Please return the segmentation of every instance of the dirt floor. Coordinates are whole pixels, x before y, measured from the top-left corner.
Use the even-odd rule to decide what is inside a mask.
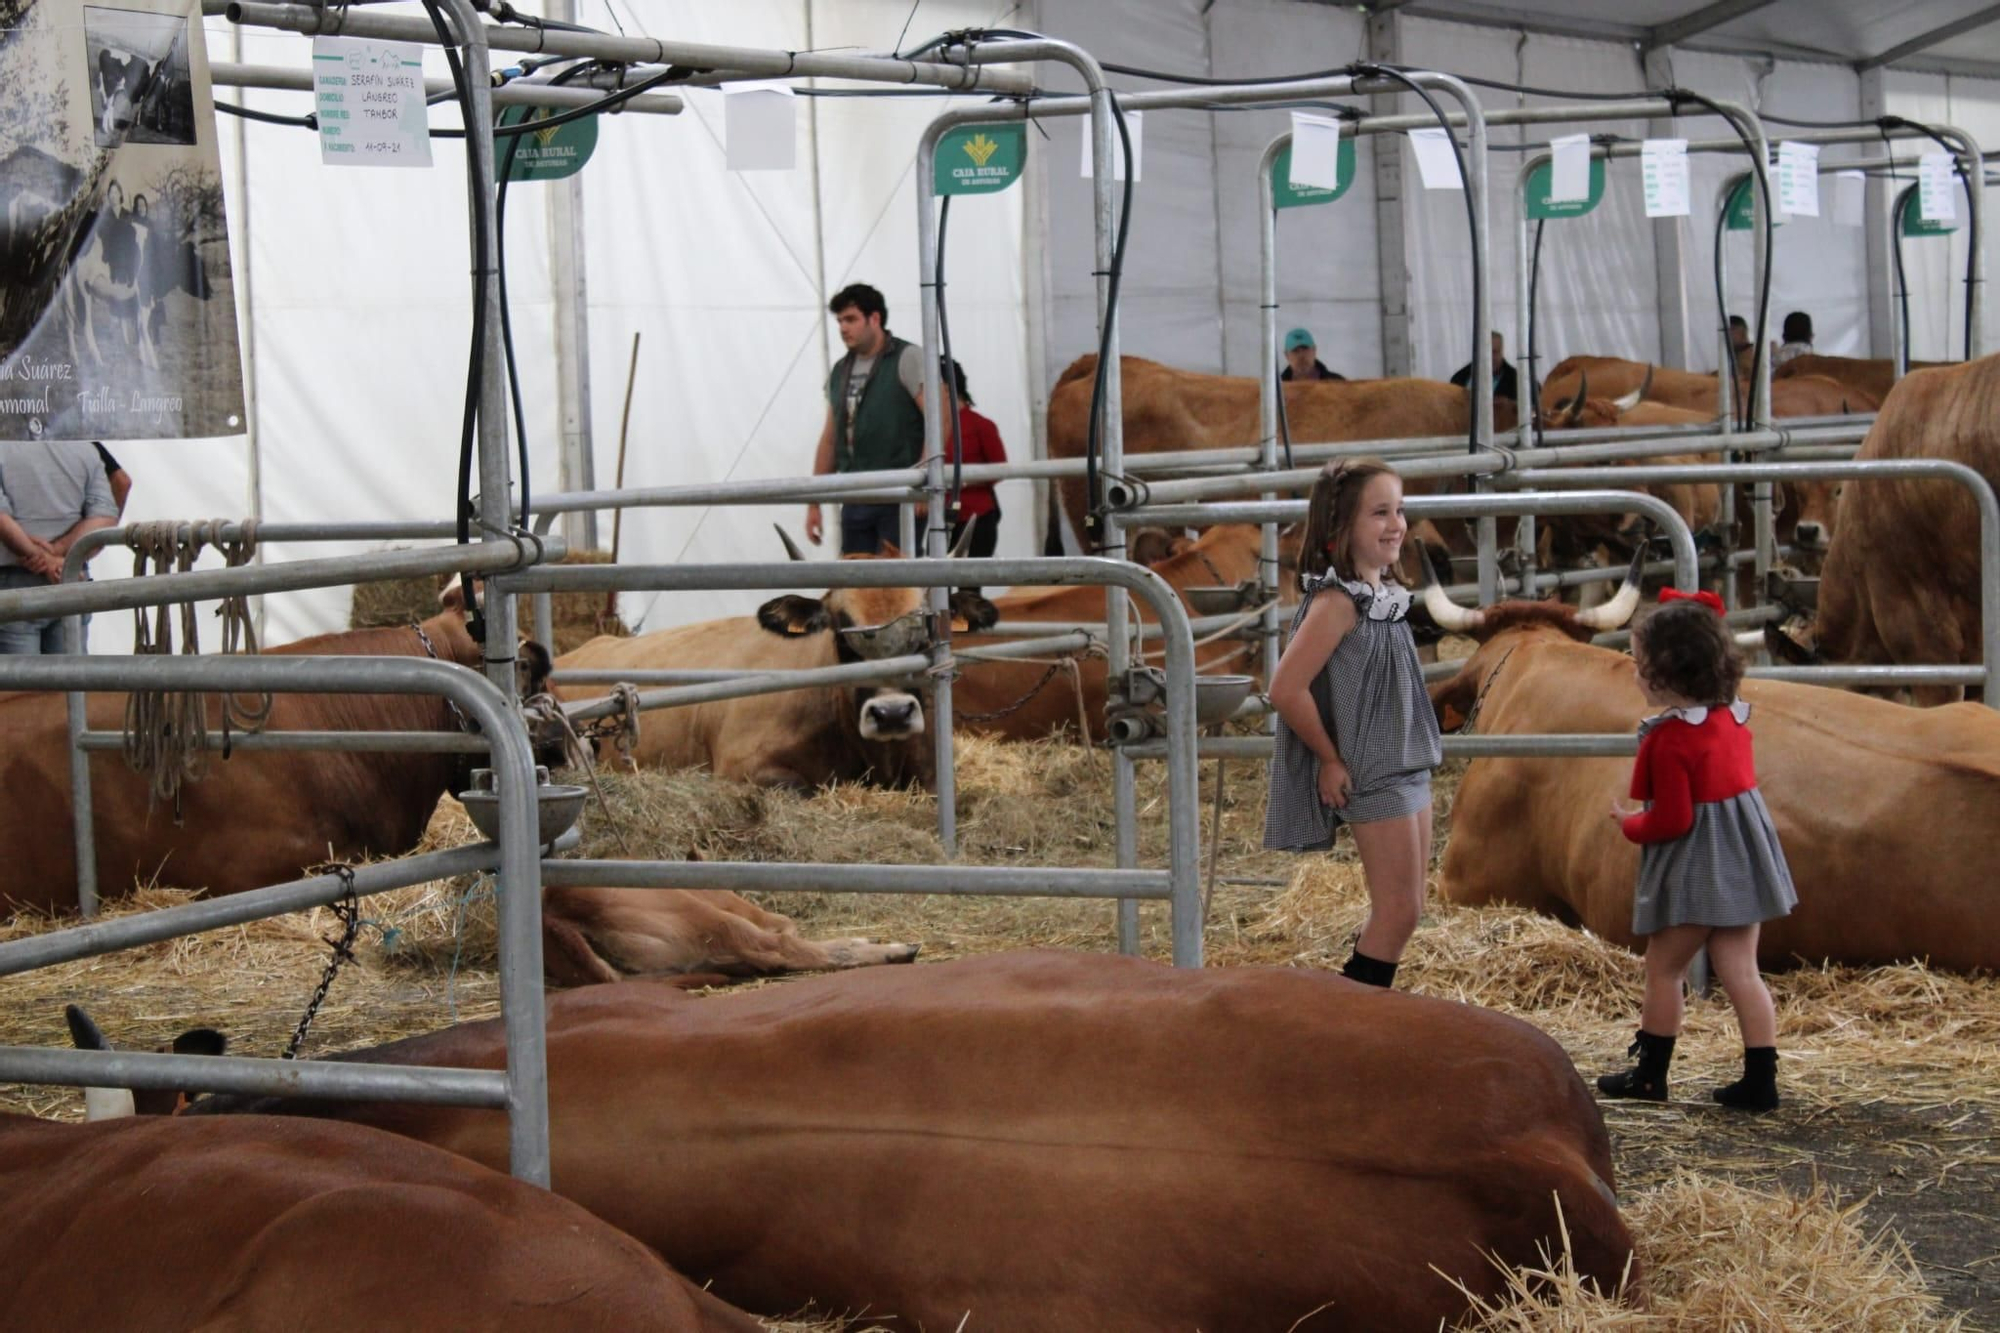
[[[1827,1323],[1782,1313],[1783,1288],[1807,1281],[1789,1272],[1749,1299],[1756,1312],[1716,1323],[1690,1315],[1644,1323],[1646,1328],[2000,1329],[2000,1156],[1992,1137],[2000,1107],[2000,994],[1992,981],[1907,968],[1801,969],[1770,977],[1780,1014],[1782,1109],[1768,1117],[1742,1117],[1711,1105],[1706,1090],[1733,1077],[1739,1045],[1721,999],[1692,1002],[1669,1105],[1603,1104],[1617,1156],[1619,1194],[1636,1222],[1679,1208],[1688,1179],[1769,1193],[1795,1212],[1832,1203],[1878,1250],[1916,1297]],[[0,980],[0,1044],[65,1044],[61,1003],[82,999],[120,1044],[149,1047],[196,1023],[224,1027],[244,1054],[280,1051],[326,961],[330,915],[316,912]],[[584,855],[929,862],[939,859],[928,797],[848,787],[801,798],[683,776],[604,779],[609,810],[588,815]],[[1621,1066],[1639,1005],[1639,960],[1587,935],[1514,909],[1457,907],[1434,898],[1397,984],[1516,1013],[1556,1037],[1586,1076]],[[305,1049],[312,1055],[497,1013],[489,889],[463,880],[371,899],[358,961],[335,982]],[[1340,966],[1366,905],[1350,850],[1306,858],[1256,851],[1264,798],[1261,764],[1230,764],[1220,809],[1221,849],[1206,938],[1210,965]],[[972,740],[961,745],[960,826],[963,859],[983,863],[1108,864],[1111,835],[1106,757],[1071,745],[1000,746]],[[810,893],[764,898],[813,935],[861,935],[920,943],[922,964],[1031,945],[1105,951],[1114,947],[1114,909],[1109,903]],[[0,1087],[0,1108],[68,1118],[81,1115],[81,1096],[71,1089]],[[1163,774],[1141,770],[1142,856],[1157,863],[1165,847]],[[1150,904],[1140,914],[1146,953],[1167,955],[1165,907]],[[432,824],[433,845],[468,840],[470,828],[449,801]],[[1438,774],[1438,847],[1448,837],[1459,766]],[[1214,763],[1202,768],[1203,848],[1216,816]],[[0,921],[0,939],[49,928],[47,921]],[[1490,1328],[1595,1328],[1572,1322],[1493,1324]],[[1718,1223],[1709,1248],[1744,1243]],[[1674,1221],[1700,1241],[1704,1219],[1677,1216]],[[155,907],[179,897],[156,889],[140,896]],[[1671,1287],[1674,1263],[1647,1259]],[[1811,1308],[1812,1292],[1791,1291],[1795,1309]]]

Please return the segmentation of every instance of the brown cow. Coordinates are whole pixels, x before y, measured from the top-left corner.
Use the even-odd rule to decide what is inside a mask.
[[[1698,374],[1619,358],[1578,356],[1560,362],[1542,387],[1542,409],[1553,417],[1560,406],[1573,400],[1586,375],[1591,391],[1601,397],[1619,398],[1642,386],[1645,399],[1699,413],[1698,420],[1714,420],[1719,412],[1720,381],[1715,374]],[[1823,376],[1801,374],[1772,381],[1773,417],[1825,416],[1875,412],[1881,400],[1877,395]],[[1747,391],[1747,381],[1738,379],[1738,403]]]
[[[706,768],[717,776],[765,785],[809,789],[836,782],[870,781],[883,786],[932,786],[935,777],[934,755],[918,691],[866,685],[822,687],[652,711],[644,714],[633,758],[644,768]],[[923,640],[924,593],[911,588],[840,588],[817,598],[793,595],[768,600],[753,617],[727,618],[631,637],[600,636],[558,659],[556,669],[743,669],[746,673],[819,668],[906,653]],[[985,598],[964,592],[953,594],[954,611],[973,629],[989,626],[997,613]],[[606,686],[557,684],[557,696],[571,701],[603,697]],[[804,559],[787,536],[786,545],[796,560]]]
[[[661,1333],[757,1333],[762,1324],[684,1281],[643,1246],[572,1203],[426,1144],[354,1125],[307,1119],[128,1119],[77,1126],[0,1113],[0,1304],[16,1327],[162,1333],[285,1330],[289,1333],[344,1333],[358,1329],[531,1329],[546,1333],[657,1329]]]
[[[804,971],[828,970],[914,961],[920,947],[857,938],[814,941],[803,938],[790,918],[763,909],[736,894],[714,890],[552,887],[543,890],[544,971],[551,985],[574,986],[619,981],[632,976],[682,975],[690,980],[717,981]]]
[[[1259,442],[1260,386],[1255,378],[1217,376],[1176,369],[1151,360],[1128,356],[1121,358],[1124,453],[1131,454],[1253,446]],[[1358,381],[1309,381],[1282,385],[1290,439],[1303,444],[1454,435],[1468,430],[1471,396],[1466,389],[1437,381],[1400,378]],[[1096,354],[1085,354],[1064,370],[1051,393],[1047,414],[1048,449],[1051,458],[1081,458],[1086,454]],[[1067,478],[1060,485],[1062,506],[1074,531],[1081,535],[1088,504],[1082,478]],[[1500,399],[1495,404],[1496,430],[1512,430],[1515,418],[1514,403]],[[1407,489],[1413,494],[1450,488],[1412,480]]]
[[[1889,358],[1853,358],[1806,353],[1774,368],[1773,381],[1805,376],[1823,377],[1837,382],[1879,403],[1885,399],[1897,380],[1894,360]],[[1956,364],[1952,362],[1911,361],[1910,370]]]
[[[1037,661],[963,661],[953,688],[954,725],[962,729],[1013,739],[1030,739],[1054,734],[1065,726],[1076,727],[1081,714],[1094,741],[1104,739],[1107,671],[1103,657],[1078,658],[1076,680]],[[1253,525],[1226,525],[1205,529],[1196,541],[1176,540],[1170,553],[1150,566],[1178,591],[1201,586],[1231,586],[1256,577],[1261,534]],[[1105,615],[1105,591],[1098,585],[1023,590],[994,600],[1001,623],[1102,623]],[[1197,647],[1197,661],[1205,671],[1261,675],[1260,646],[1254,639],[1223,638]],[[1005,643],[1008,639],[973,634],[954,638],[954,649]],[[1136,597],[1129,599],[1134,618],[1151,624],[1157,620],[1148,603]],[[1156,640],[1147,644],[1149,653],[1159,648]]]
[[[1171,1329],[1433,1329],[1464,1314],[1467,1290],[1490,1296],[1505,1284],[1493,1262],[1523,1265],[1567,1238],[1579,1272],[1610,1291],[1635,1258],[1612,1193],[1613,1162],[1599,1110],[1559,1046],[1524,1022],[1452,1001],[1374,991],[1329,974],[1297,969],[1180,970],[1118,956],[1032,952],[848,973],[707,1001],[655,983],[583,988],[549,1000],[548,1037],[554,1187],[744,1309],[785,1314],[810,1301],[911,1327],[1127,1331]],[[506,1120],[486,1111],[218,1097],[196,1100],[189,1114],[241,1111],[342,1115],[496,1163],[508,1155]],[[468,1024],[346,1058],[496,1069],[505,1057],[498,1023]]]
[[[1924,957],[1934,966],[1967,970],[2000,967],[2000,931],[1984,892],[1984,868],[2000,860],[2000,827],[1989,817],[2000,797],[2000,715],[1972,704],[1926,711],[1821,687],[1749,679],[1740,692],[1752,706],[1760,782],[1801,894],[1797,911],[1762,928],[1759,959],[1769,967],[1792,962],[1874,965]],[[1630,928],[1639,852],[1604,815],[1608,800],[1628,789],[1630,758],[1480,758],[1470,764],[1456,794],[1439,883],[1447,899],[1469,905],[1510,903],[1551,915],[1628,947],[1640,947]],[[1470,717],[1479,734],[1631,733],[1648,712],[1630,657],[1579,641],[1590,636],[1563,607],[1513,601],[1479,613],[1432,608],[1482,643],[1456,676],[1431,688],[1442,726],[1455,731]]]
[[[1837,662],[1884,664],[1971,664],[1981,660],[1978,509],[1968,490],[1950,480],[1864,480],[1843,486],[1838,529],[1824,563],[1818,598],[1817,651],[1821,659]],[[1895,385],[1856,459],[1942,459],[1965,464],[2000,486],[2000,451],[1992,427],[2000,402],[2000,359],[1989,357],[1968,364],[1913,372]],[[1916,686],[1910,692],[1919,705],[1962,699],[1962,686]]]
[[[117,755],[98,753],[91,764],[100,891],[108,896],[126,891],[137,880],[224,894],[284,882],[315,863],[402,854],[418,845],[441,794],[463,788],[467,759],[455,755],[245,751],[226,759],[210,754],[203,776],[181,788],[180,814],[150,798],[148,783]],[[0,696],[0,843],[9,859],[0,902],[43,911],[75,908],[76,895],[65,699],[60,693],[35,692]],[[273,694],[268,730],[459,730],[448,703],[437,696]],[[318,636],[266,651],[271,656],[318,654],[425,657],[476,667],[482,655],[458,615],[446,613],[413,628],[361,630]],[[87,700],[91,728],[117,732],[125,723],[126,695],[97,693]],[[547,658],[538,645],[526,645],[530,693],[547,674]],[[210,698],[208,727],[221,728],[220,707]]]

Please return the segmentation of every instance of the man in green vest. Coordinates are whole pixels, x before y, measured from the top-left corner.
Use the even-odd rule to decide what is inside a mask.
[[[880,291],[866,284],[854,283],[837,292],[828,304],[848,353],[832,367],[827,386],[828,411],[814,460],[814,475],[889,470],[914,466],[923,454],[922,350],[886,331],[886,303]],[[841,554],[871,554],[898,540],[899,507],[893,504],[846,504],[841,507]],[[806,535],[814,545],[822,541],[823,527],[820,505],[812,504],[806,514]]]

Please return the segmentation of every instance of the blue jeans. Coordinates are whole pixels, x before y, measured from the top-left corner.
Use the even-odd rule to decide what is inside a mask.
[[[59,654],[64,651],[63,621],[59,618],[0,623],[0,655],[32,655]],[[46,579],[27,570],[16,567],[0,567],[0,590],[51,586]],[[86,650],[89,617],[85,615],[83,631]]]
[[[892,504],[845,504],[840,507],[841,554],[876,555],[883,545],[899,545],[900,506]]]

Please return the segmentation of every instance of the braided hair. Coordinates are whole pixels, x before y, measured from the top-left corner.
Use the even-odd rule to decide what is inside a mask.
[[[1354,520],[1368,481],[1379,475],[1398,475],[1394,468],[1380,458],[1368,457],[1329,460],[1314,482],[1310,495],[1298,571],[1302,582],[1331,572],[1341,579],[1354,580],[1360,575],[1353,569],[1351,551]]]

